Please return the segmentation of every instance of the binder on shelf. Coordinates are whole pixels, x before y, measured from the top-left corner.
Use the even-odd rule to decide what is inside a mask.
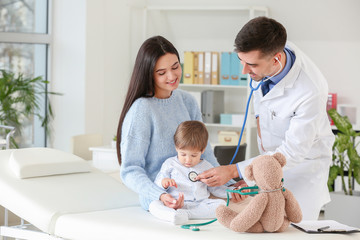
[[[224,91],[206,90],[201,93],[201,109],[203,120],[206,123],[220,123],[220,114],[224,112]]]
[[[204,84],[204,52],[198,52],[198,84]]]
[[[240,62],[239,66],[240,65],[239,69],[240,83],[241,86],[247,86],[248,84],[248,80],[247,82],[248,77],[247,74],[243,74],[242,72],[243,70],[243,66]],[[241,61],[238,58],[239,62]]]
[[[211,74],[211,84],[214,85],[218,85],[219,83],[219,53],[217,52],[212,52],[211,55],[212,53],[211,63],[212,61]]]
[[[194,82],[194,53],[189,51],[185,51],[184,54],[184,74],[183,83],[186,84],[193,84]]]
[[[337,109],[337,94],[335,93],[328,93],[327,107],[326,110],[327,111],[331,109]],[[334,123],[330,116],[328,115],[329,120],[331,125],[334,125]]]
[[[241,74],[240,70],[240,66],[241,64],[236,52],[231,52],[230,57],[230,85],[240,85],[240,74]]]
[[[229,52],[222,52],[221,55],[220,73],[220,84],[223,85],[230,85],[230,57],[231,53]]]
[[[180,83],[182,84],[183,83],[184,75],[184,63],[180,63],[182,71],[182,73]]]
[[[198,73],[198,52],[194,52],[193,55],[193,60],[194,76],[193,83],[195,84],[199,84],[198,75],[199,71]]]
[[[211,52],[205,52],[204,55],[204,84],[211,84]]]

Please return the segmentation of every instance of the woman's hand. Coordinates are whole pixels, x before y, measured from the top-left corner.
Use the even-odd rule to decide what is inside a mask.
[[[164,205],[170,208],[177,209],[182,208],[184,205],[184,195],[183,193],[179,193],[179,198],[177,200],[170,195],[171,194],[165,194],[165,193],[160,196],[160,200],[164,203]]]
[[[223,185],[229,181],[233,178],[239,177],[238,173],[237,168],[235,164],[231,165],[221,166],[210,169],[202,173],[197,176],[196,180],[199,180],[211,187],[214,187]]]

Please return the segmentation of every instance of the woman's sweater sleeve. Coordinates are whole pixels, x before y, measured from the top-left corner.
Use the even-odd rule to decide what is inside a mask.
[[[161,194],[165,193],[165,191],[154,183],[148,176],[145,170],[145,158],[149,144],[141,139],[136,138],[128,136],[123,140],[121,145],[122,153],[122,159],[127,159],[122,162],[120,174],[121,178],[125,185],[140,195],[143,195],[152,200],[158,200]]]
[[[152,127],[151,114],[147,111],[151,111],[144,106],[144,104],[140,104],[134,103],[132,107],[127,114],[123,124],[122,132],[121,149],[122,164],[121,165],[120,174],[121,178],[125,185],[140,195],[142,195],[151,200],[158,200],[161,194],[166,193],[150,179],[146,170],[146,159],[150,144]]]

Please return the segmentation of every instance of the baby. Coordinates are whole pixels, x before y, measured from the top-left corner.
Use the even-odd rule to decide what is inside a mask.
[[[185,121],[179,125],[175,133],[174,138],[177,156],[168,158],[163,164],[155,180],[155,184],[163,188],[174,198],[184,197],[184,203],[183,208],[175,209],[165,206],[161,200],[152,201],[149,208],[151,214],[160,219],[171,222],[174,224],[184,224],[190,219],[215,218],[215,210],[220,205],[226,205],[225,201],[221,199],[209,199],[210,193],[217,197],[223,198],[227,198],[226,189],[234,189],[225,186],[215,187],[208,187],[205,183],[195,180],[197,174],[214,167],[207,161],[200,157],[204,153],[208,140],[208,133],[204,123],[197,121]]]

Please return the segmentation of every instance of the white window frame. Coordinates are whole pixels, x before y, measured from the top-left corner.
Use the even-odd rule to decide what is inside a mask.
[[[45,79],[51,82],[51,72],[52,66],[51,61],[53,40],[52,33],[52,19],[53,13],[52,9],[53,3],[52,5],[53,0],[48,0],[47,13],[47,33],[31,33],[9,32],[0,32],[0,41],[1,43],[36,44],[45,44],[47,53],[46,62]],[[44,141],[44,146],[46,147],[48,143],[47,135],[45,132]],[[48,100],[46,97],[46,105]],[[44,109],[47,111],[47,108]]]

